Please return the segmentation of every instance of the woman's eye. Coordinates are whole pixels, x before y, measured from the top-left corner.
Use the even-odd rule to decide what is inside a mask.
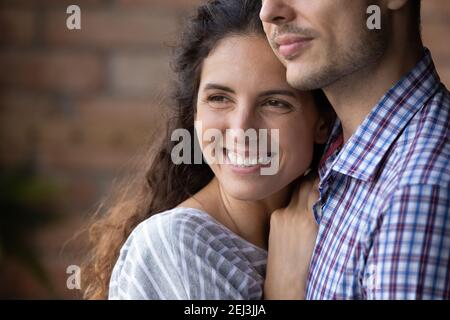
[[[212,96],[208,98],[208,101],[211,102],[216,102],[221,103],[230,101],[227,99],[229,98],[227,98],[223,96]]]
[[[206,100],[208,104],[214,107],[224,107],[228,105],[228,104],[232,102],[228,97],[220,95],[216,95],[208,97],[207,96],[207,100]]]
[[[292,109],[292,105],[286,102],[279,100],[273,99],[271,99],[264,102],[263,105],[264,106],[276,108],[287,109]]]

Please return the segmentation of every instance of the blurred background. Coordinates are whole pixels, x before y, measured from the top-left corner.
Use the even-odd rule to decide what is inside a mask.
[[[130,160],[152,141],[164,112],[170,77],[170,47],[175,43],[182,21],[200,1],[192,0],[0,0],[0,298],[38,298],[76,299],[82,297],[79,290],[70,290],[66,284],[69,276],[66,272],[69,266],[81,264],[80,254],[86,239],[73,237],[83,226],[111,187],[116,177],[130,172]],[[450,48],[448,44],[450,27],[450,0],[423,0],[423,35],[425,43],[431,50],[444,85],[450,86]],[[66,8],[72,4],[80,5],[82,29],[70,31],[66,27]]]

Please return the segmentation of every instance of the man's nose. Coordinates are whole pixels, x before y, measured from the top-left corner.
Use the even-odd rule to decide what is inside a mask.
[[[292,7],[288,4],[286,0],[263,0],[262,7],[260,13],[260,19],[265,23],[280,25],[287,23],[291,21],[295,18],[295,12]]]

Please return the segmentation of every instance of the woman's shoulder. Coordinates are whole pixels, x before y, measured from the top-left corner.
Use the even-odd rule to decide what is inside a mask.
[[[223,231],[218,223],[211,218],[208,213],[193,208],[177,207],[172,209],[153,215],[142,222],[133,230],[128,239],[125,246],[137,243],[140,248],[145,248],[150,243],[158,246],[163,243],[167,249],[173,249],[173,245],[183,243],[202,240],[209,236],[212,233],[217,234]]]
[[[154,215],[141,222],[135,229],[136,233],[141,233],[146,229],[165,231],[169,236],[179,236],[178,232],[183,232],[189,234],[200,231],[203,228],[212,225],[217,225],[218,223],[213,221],[209,214],[198,209],[183,207],[177,207]]]
[[[206,250],[211,250],[225,252],[226,247],[232,251],[241,250],[245,255],[255,253],[258,257],[268,254],[265,250],[259,248],[240,237],[219,222],[207,212],[199,209],[188,207],[178,207],[153,215],[142,222],[133,230],[127,242],[132,243],[137,243],[139,248],[144,249],[151,243],[160,248],[164,248],[171,251],[175,254],[186,254],[193,249],[197,254]]]
[[[200,231],[205,225],[209,223],[208,214],[192,208],[177,208],[179,207],[155,214],[140,223],[134,228],[121,248],[120,252],[115,268],[116,274],[120,274],[126,265],[130,265],[130,269],[139,260],[150,262],[158,259],[163,264],[170,264],[177,265],[181,260],[185,260],[192,256],[194,248],[197,250],[205,247],[203,239],[204,232]]]
[[[131,233],[122,247],[117,261],[113,269],[110,281],[110,291],[109,298],[114,299],[118,298],[159,299],[178,299],[187,297],[182,275],[180,273],[179,267],[180,256],[176,248],[177,242],[173,231],[180,217],[186,214],[175,209],[159,213],[141,222]]]
[[[182,292],[187,292],[188,296],[193,297],[202,296],[196,290],[201,287],[185,285],[186,282],[197,284],[207,280],[197,279],[199,274],[207,278],[214,273],[220,275],[219,279],[227,279],[222,285],[227,288],[224,292],[233,291],[236,297],[240,296],[238,289],[245,280],[249,287],[259,288],[264,270],[265,256],[260,251],[248,246],[234,235],[206,212],[194,208],[178,207],[154,215],[139,224],[133,231],[123,247],[112,278],[112,288],[119,288],[118,284],[122,274],[133,274],[135,278],[144,279],[140,282],[149,283],[161,278],[161,274],[168,274],[164,279],[175,278],[175,280],[166,280],[157,286],[165,288],[165,284],[178,280],[176,286]],[[148,284],[148,287],[157,288],[152,284]],[[135,276],[142,269],[142,275]],[[152,278],[151,282],[144,280],[148,278]],[[164,291],[157,296],[166,295]],[[215,284],[220,288],[221,284]],[[178,290],[168,290],[174,292]],[[121,277],[127,279],[130,277]]]
[[[199,209],[188,207],[178,207],[156,214],[147,219],[138,225],[132,233],[130,237],[130,241],[135,243],[142,251],[151,245],[160,249],[164,249],[180,259],[187,259],[188,256],[216,256],[224,256],[234,260],[236,255],[241,255],[244,259],[254,260],[266,255],[266,251],[257,247],[238,236],[219,222],[208,213]]]

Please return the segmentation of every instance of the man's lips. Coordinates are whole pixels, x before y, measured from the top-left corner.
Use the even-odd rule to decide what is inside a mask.
[[[283,35],[276,37],[275,42],[278,48],[278,51],[283,57],[288,58],[292,57],[300,53],[314,38],[308,37],[304,37],[293,35]]]

